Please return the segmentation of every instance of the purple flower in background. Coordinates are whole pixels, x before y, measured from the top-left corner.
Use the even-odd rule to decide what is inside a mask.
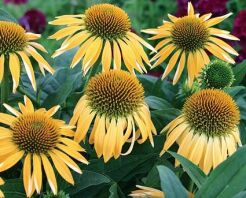
[[[28,2],[28,0],[3,0],[4,3],[7,4],[11,3],[14,4],[24,4]]]
[[[27,31],[35,33],[40,33],[44,32],[47,23],[46,21],[46,17],[43,12],[40,11],[36,9],[31,9],[26,12],[23,17],[22,16],[19,20],[20,25],[22,25]]]
[[[201,14],[212,13],[214,17],[215,16],[219,16],[223,15],[227,13],[227,9],[226,6],[227,0],[191,0],[192,3],[196,11]],[[177,16],[182,16],[187,15],[187,5],[190,0],[177,0],[178,8]]]
[[[246,10],[241,10],[237,15],[234,21],[233,34],[239,38],[240,39],[239,44],[241,47],[241,51],[240,49],[239,53],[240,54],[237,60],[239,62],[240,62],[245,59],[246,59],[246,22],[245,24],[246,18]]]

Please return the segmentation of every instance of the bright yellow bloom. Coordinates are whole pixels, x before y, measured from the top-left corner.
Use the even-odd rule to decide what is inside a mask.
[[[132,73],[134,73],[134,69],[141,73],[146,71],[143,61],[150,66],[149,60],[144,50],[142,45],[150,49],[155,51],[155,49],[141,38],[135,34],[130,30],[131,26],[130,20],[126,12],[119,7],[109,4],[98,4],[92,6],[86,10],[84,14],[74,15],[67,15],[56,17],[57,19],[51,22],[52,25],[66,25],[66,27],[60,30],[49,38],[59,40],[67,37],[58,50],[54,53],[53,57],[58,56],[67,51],[75,47],[80,46],[72,61],[70,67],[75,67],[82,58],[82,69],[85,76],[88,71],[101,56],[102,71],[108,71],[111,67],[113,63],[113,69],[121,69],[121,61],[123,60],[128,70]]]
[[[44,69],[53,74],[54,71],[47,61],[38,53],[36,49],[38,49],[44,52],[47,52],[42,45],[35,42],[34,41],[41,37],[39,36],[41,35],[27,32],[19,25],[15,23],[6,21],[0,21],[0,82],[2,81],[4,73],[6,66],[5,66],[8,62],[9,69],[11,73],[13,81],[13,92],[15,92],[19,84],[19,81],[21,69],[21,63],[23,63],[33,88],[36,92],[36,84],[35,77],[31,61],[30,62],[29,56],[31,56],[38,62],[41,72],[45,75]]]
[[[154,145],[152,133],[156,134],[156,131],[151,119],[150,113],[147,105],[144,101],[144,89],[135,76],[132,76],[127,72],[120,70],[112,70],[97,75],[91,78],[85,90],[85,95],[81,97],[75,108],[73,116],[69,124],[74,125],[77,123],[77,128],[75,134],[75,140],[78,142],[84,140],[90,126],[94,122],[92,130],[90,134],[89,143],[94,145],[96,152],[99,158],[103,155],[105,163],[112,157],[117,158],[122,154],[122,146],[128,141],[132,142],[130,148],[125,154],[125,155],[131,152],[135,141],[141,144],[149,138],[152,145]],[[136,130],[136,124],[139,129]]]
[[[152,188],[138,185],[135,187],[139,188],[139,190],[135,190],[131,192],[130,196],[134,198],[163,198],[165,197],[163,192],[159,190]]]
[[[0,186],[4,184],[4,180],[0,177]],[[4,195],[2,191],[0,189],[0,198],[4,198]]]
[[[169,57],[171,57],[163,74],[162,78],[165,78],[173,69],[175,65],[178,65],[172,84],[176,84],[182,73],[185,65],[187,66],[188,74],[188,82],[190,86],[203,67],[210,62],[206,50],[218,58],[227,62],[234,64],[235,62],[228,53],[238,56],[238,53],[233,48],[222,40],[220,38],[232,40],[240,40],[233,36],[227,31],[212,27],[213,26],[218,24],[231,15],[232,13],[219,17],[211,18],[212,14],[210,13],[200,16],[194,13],[194,9],[191,3],[188,3],[188,15],[183,17],[176,17],[171,15],[167,15],[171,21],[164,21],[162,26],[161,26],[156,29],[148,29],[143,31],[143,32],[155,35],[149,39],[151,40],[162,39],[155,48],[156,50],[160,50],[150,61],[156,61],[153,66],[154,67],[159,65]]]
[[[0,173],[14,166],[19,161],[23,158],[23,182],[27,197],[31,197],[35,190],[39,194],[42,186],[42,165],[46,174],[48,182],[54,194],[57,194],[57,184],[54,171],[49,159],[51,159],[58,173],[69,183],[74,184],[74,181],[71,173],[68,167],[81,174],[81,171],[77,164],[69,157],[71,157],[86,164],[89,162],[79,153],[85,150],[77,143],[71,139],[75,135],[72,130],[73,126],[66,125],[64,121],[52,118],[52,117],[60,107],[56,106],[48,110],[42,108],[35,111],[32,102],[25,96],[24,98],[25,104],[19,103],[20,112],[8,105],[4,104],[7,110],[11,112],[14,116],[2,113],[0,113],[0,122],[10,127],[0,127],[0,146],[1,150],[0,155]]]
[[[241,146],[240,134],[237,126],[239,123],[240,117],[240,113],[236,104],[232,98],[226,93],[221,90],[211,89],[206,89],[192,95],[192,96],[188,98],[184,105],[182,114],[166,126],[162,131],[167,131],[167,136],[161,155],[173,145],[175,140],[179,146],[178,153],[179,154],[185,157],[197,165],[207,174],[208,174],[211,169],[216,167],[230,156],[236,151],[238,145]],[[176,166],[180,163],[176,161]]]

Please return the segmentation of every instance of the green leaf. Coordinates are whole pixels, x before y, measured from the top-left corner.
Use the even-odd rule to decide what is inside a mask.
[[[173,105],[169,103],[169,102],[164,99],[154,96],[149,96],[145,98],[146,103],[148,104],[151,109],[159,110],[164,109],[171,108],[172,106]]]
[[[246,191],[243,191],[239,193],[232,197],[235,198],[245,198],[246,196]]]
[[[4,193],[6,198],[10,197],[13,198],[21,198],[26,197],[25,191],[24,191],[22,179],[8,179],[10,180],[6,180],[4,185],[0,187],[2,188],[1,189]]]
[[[117,184],[118,183],[114,183],[114,184],[110,186],[109,190],[110,194],[109,198],[119,198],[118,193],[117,187],[118,189]]]
[[[233,68],[233,72],[235,77],[235,81],[234,81],[233,85],[238,85],[244,78],[246,74],[246,61],[245,59],[242,63],[238,64]]]
[[[196,198],[200,198],[205,197],[203,196],[214,198],[212,197],[221,198],[230,198],[246,188],[246,184],[245,180],[246,176],[246,146],[242,146],[244,147],[238,149],[238,151],[234,153],[234,154],[221,164],[215,169],[213,170],[200,189],[196,194]]]
[[[44,107],[49,108],[55,105],[64,103],[69,96],[73,90],[77,88],[78,84],[82,84],[81,79],[81,72],[75,72],[69,68],[61,68],[56,71],[56,72],[54,76],[50,76],[50,79],[47,79],[46,83],[42,86],[47,87],[47,88],[43,88],[43,91],[47,92],[51,92],[52,93],[47,93],[48,95],[44,101],[43,104]],[[51,86],[53,86],[53,89],[49,89],[48,91],[44,91]]]
[[[187,159],[180,155],[176,153],[169,151],[168,151],[172,156],[180,162],[183,168],[187,173],[195,184],[196,184],[198,188],[200,188],[204,182],[206,178],[206,176],[200,168]]]
[[[0,9],[0,21],[8,21],[16,23],[18,23],[16,19],[7,12],[2,9]]]
[[[111,180],[107,177],[99,173],[91,171],[84,170],[82,174],[75,174],[74,177],[75,185],[69,187],[64,190],[65,192],[70,194],[71,195],[78,193],[78,192],[83,190],[89,187],[94,186],[98,186],[103,184],[107,184],[111,182]]]
[[[188,194],[186,190],[183,186],[180,181],[174,173],[168,168],[164,166],[157,166],[157,170],[158,169],[161,182],[161,186],[162,190],[164,193],[166,198],[188,198]]]

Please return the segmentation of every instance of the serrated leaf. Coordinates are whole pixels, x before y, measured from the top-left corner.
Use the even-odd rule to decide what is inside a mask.
[[[111,181],[110,179],[102,174],[96,172],[84,170],[82,174],[81,175],[79,174],[74,175],[74,177],[75,185],[69,187],[64,190],[65,192],[70,194],[71,195],[78,193],[78,192],[83,190],[89,187],[94,186],[98,186],[104,184],[110,183]]]
[[[246,146],[242,146],[244,147],[238,149],[238,151],[234,153],[234,154],[221,164],[215,169],[213,170],[200,189],[196,194],[196,198],[200,198],[205,197],[203,196],[214,198],[212,197],[221,198],[230,198],[240,192],[246,188],[246,184],[245,180],[246,176]]]
[[[235,77],[235,81],[234,81],[233,85],[237,85],[242,81],[246,74],[246,60],[242,61],[244,62],[238,64],[234,67],[233,68],[233,72]]]
[[[16,23],[18,23],[16,19],[7,12],[2,9],[0,9],[0,21],[8,21]]]
[[[169,151],[168,151],[172,156],[180,162],[183,168],[187,173],[194,183],[196,184],[199,189],[205,181],[206,177],[206,176],[202,170],[197,166],[187,159],[180,155],[176,153]]]
[[[170,169],[164,166],[157,166],[157,170],[158,168],[161,184],[161,188],[166,198],[188,198],[188,194],[186,190],[177,177]]]

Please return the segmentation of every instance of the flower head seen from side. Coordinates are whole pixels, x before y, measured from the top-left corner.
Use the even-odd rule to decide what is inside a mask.
[[[226,62],[219,60],[214,60],[204,67],[199,75],[198,80],[199,78],[201,88],[208,88],[223,89],[231,86],[234,80],[234,76],[232,68],[230,64]]]
[[[210,52],[211,54],[224,61],[234,64],[235,62],[229,54],[237,56],[238,54],[232,47],[221,39],[240,40],[227,31],[212,27],[218,24],[230,16],[231,13],[219,17],[211,18],[212,14],[210,13],[199,16],[199,14],[195,14],[194,9],[191,3],[188,3],[188,15],[183,17],[176,17],[171,15],[167,15],[171,21],[164,21],[162,26],[161,26],[156,29],[151,29],[143,30],[143,32],[155,35],[149,39],[151,40],[162,39],[156,46],[155,49],[160,51],[150,60],[152,61],[156,61],[153,66],[154,67],[159,65],[169,57],[170,59],[164,72],[162,78],[165,78],[173,69],[177,64],[177,69],[174,76],[173,84],[176,84],[180,77],[186,65],[188,73],[188,82],[190,86],[203,67],[210,62],[207,52]]]
[[[161,155],[173,145],[175,140],[179,146],[178,153],[179,154],[185,157],[197,165],[207,174],[208,174],[211,169],[216,167],[230,156],[236,151],[238,145],[241,146],[239,130],[237,126],[239,123],[240,117],[240,113],[236,104],[230,95],[221,90],[211,89],[205,89],[190,96],[185,103],[183,109],[183,113],[177,118],[168,124],[162,131],[167,131],[167,136]],[[176,166],[180,163],[176,161]]]
[[[34,72],[29,56],[31,56],[38,62],[41,73],[45,74],[44,69],[53,74],[54,71],[47,61],[38,53],[36,49],[40,50],[44,52],[47,52],[42,45],[34,41],[41,37],[39,34],[30,33],[25,31],[21,26],[15,23],[7,21],[0,21],[0,83],[2,80],[6,69],[10,70],[12,76],[13,82],[13,92],[15,92],[19,84],[20,75],[21,69],[21,63],[23,63],[27,73],[29,79],[30,79],[33,88],[36,92],[36,84]]]
[[[75,134],[75,141],[79,142],[85,138],[90,126],[94,119],[94,122],[89,139],[89,143],[94,145],[95,150],[98,156],[99,157],[103,156],[105,163],[113,156],[116,160],[121,154],[125,155],[131,152],[135,141],[141,144],[142,143],[149,139],[153,147],[154,144],[152,133],[156,134],[155,128],[152,122],[148,106],[144,101],[144,89],[136,77],[131,75],[127,72],[119,70],[110,70],[110,71],[99,74],[91,78],[85,90],[85,95],[81,97],[74,110],[73,116],[69,124],[74,125],[77,123],[77,128]],[[127,142],[131,142],[130,148],[126,153],[122,154],[122,147]]]
[[[0,177],[0,186],[4,184],[4,180]],[[0,188],[0,197],[3,198],[4,198],[4,195],[2,191],[1,190]]]
[[[84,14],[76,15],[68,15],[57,17],[57,19],[49,23],[53,25],[64,25],[68,26],[60,30],[49,38],[59,40],[67,37],[58,50],[54,53],[53,57],[58,56],[67,51],[75,47],[80,46],[73,58],[71,65],[72,68],[76,66],[79,61],[82,60],[82,68],[84,76],[90,68],[95,64],[97,60],[101,57],[102,71],[108,71],[113,64],[113,69],[121,69],[121,63],[123,58],[124,63],[128,70],[132,73],[136,70],[141,73],[146,72],[146,70],[143,62],[150,65],[149,60],[143,48],[143,46],[155,51],[155,49],[141,38],[131,31],[131,23],[127,13],[118,7],[110,4],[96,4],[87,9]]]
[[[137,185],[138,190],[136,190],[132,191],[130,195],[128,195],[134,198],[163,198],[165,197],[163,192],[159,190],[149,187]]]
[[[79,173],[82,173],[79,167],[72,158],[78,161],[87,164],[87,160],[79,153],[85,150],[77,143],[73,139],[74,133],[71,129],[74,127],[65,124],[62,120],[51,118],[59,108],[59,105],[47,110],[43,108],[35,110],[31,101],[25,96],[24,98],[25,104],[19,103],[20,112],[8,105],[4,104],[7,110],[11,112],[14,116],[8,114],[0,113],[0,122],[8,127],[0,127],[0,145],[1,149],[0,158],[0,172],[7,170],[23,159],[23,182],[27,197],[31,197],[35,190],[40,193],[42,186],[42,166],[47,177],[48,182],[53,193],[57,194],[58,189],[54,170],[50,161],[52,161],[54,166],[60,175],[69,183],[74,184],[74,181],[71,173],[69,169],[70,168]]]

